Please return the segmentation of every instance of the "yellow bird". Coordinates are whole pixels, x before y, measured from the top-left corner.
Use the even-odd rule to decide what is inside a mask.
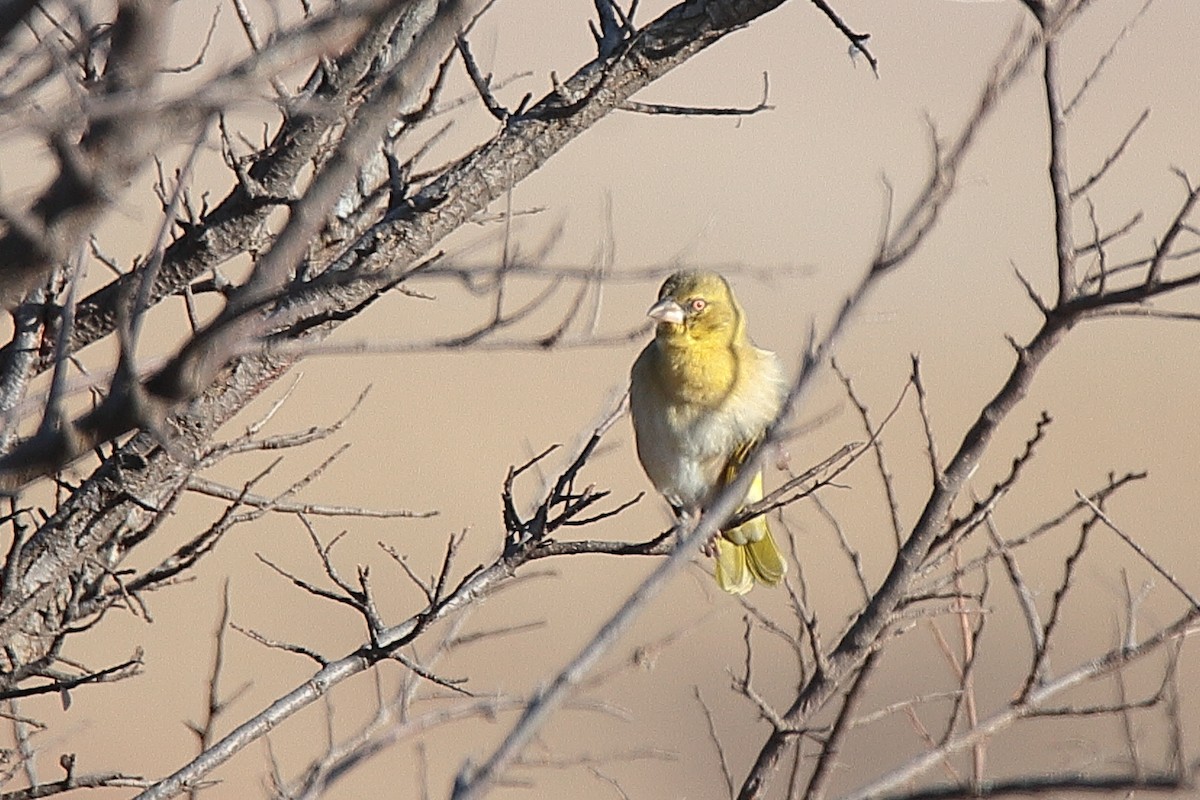
[[[776,354],[755,347],[746,331],[745,316],[727,281],[719,274],[687,271],[674,274],[665,281],[648,315],[657,321],[656,337],[644,348],[631,369],[630,401],[638,457],[648,477],[679,515],[696,515],[703,511],[722,488],[733,480],[750,449],[759,441],[779,410],[787,386]],[[715,578],[722,589],[733,594],[746,594],[756,582],[774,585],[780,582],[788,567],[773,539],[764,515],[715,536],[704,551],[716,557]],[[742,503],[752,503],[763,498],[761,471],[755,478]]]

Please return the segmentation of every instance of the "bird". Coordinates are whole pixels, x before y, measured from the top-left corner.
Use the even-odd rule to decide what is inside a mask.
[[[630,406],[638,458],[648,478],[681,518],[697,517],[731,481],[778,413],[788,388],[779,359],[774,353],[757,348],[747,334],[745,314],[726,279],[715,272],[679,271],[666,279],[647,315],[656,321],[655,335],[636,358],[630,373]],[[705,545],[705,553],[715,557],[715,578],[721,589],[735,595],[745,594],[757,583],[777,585],[788,569],[763,515],[721,532]],[[745,506],[763,498],[762,471],[758,471],[741,503]]]

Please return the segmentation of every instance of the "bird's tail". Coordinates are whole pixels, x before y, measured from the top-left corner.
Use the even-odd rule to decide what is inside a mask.
[[[716,560],[715,577],[721,589],[735,595],[746,594],[756,582],[771,585],[778,585],[787,571],[787,564],[766,526],[763,538],[743,544],[736,544],[723,536],[716,539]]]
[[[719,586],[723,591],[737,595],[747,594],[754,585],[754,576],[748,564],[747,546],[734,544],[723,536],[719,536],[716,541],[715,577]]]
[[[787,571],[787,563],[777,546],[768,527],[764,524],[765,535],[760,540],[751,542],[744,546],[748,568],[758,582],[770,585],[776,585],[780,583]]]
[[[775,542],[765,516],[759,516],[735,528],[725,531],[717,538],[716,568],[715,573],[718,584],[723,590],[732,594],[746,594],[756,582],[772,585],[779,584],[787,570],[787,563]],[[746,498],[747,505],[756,502],[763,497],[761,472],[752,483]]]

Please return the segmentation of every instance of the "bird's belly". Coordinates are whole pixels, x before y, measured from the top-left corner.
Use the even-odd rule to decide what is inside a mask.
[[[669,408],[667,415],[638,421],[638,450],[647,474],[658,490],[675,506],[686,509],[697,509],[706,505],[712,493],[721,483],[721,474],[729,457],[737,446],[735,430],[723,416],[710,410],[698,415],[685,405]]]

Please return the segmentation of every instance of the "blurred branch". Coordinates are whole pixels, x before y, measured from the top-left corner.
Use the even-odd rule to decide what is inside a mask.
[[[305,30],[317,40],[326,41],[329,25],[348,19],[365,31],[354,44],[327,66],[318,66],[310,76],[307,99],[290,110],[273,139],[246,168],[238,170],[238,179],[232,191],[200,220],[189,223],[163,253],[162,266],[149,286],[147,303],[153,304],[178,292],[191,281],[238,254],[252,248],[260,239],[259,231],[270,213],[293,196],[296,180],[309,165],[330,132],[343,118],[380,52],[394,33],[398,41],[412,39],[426,20],[414,11],[415,0],[393,5],[367,0],[349,5],[343,3],[297,29],[281,31],[274,41],[281,43],[296,42],[298,32]],[[122,300],[141,279],[139,272],[131,272],[80,300],[69,348],[71,353],[114,332]],[[53,362],[44,355],[38,357],[35,371],[44,370]],[[146,98],[138,98],[141,107],[131,109],[146,113]],[[221,107],[197,103],[189,98],[188,107]],[[12,343],[0,349],[0,355],[7,356],[13,348]],[[402,49],[394,55],[401,59],[408,54]]]
[[[13,491],[33,479],[92,450],[96,445],[135,428],[160,431],[173,407],[193,399],[209,387],[245,342],[262,336],[263,320],[256,312],[286,285],[292,267],[301,261],[309,242],[323,224],[328,210],[368,149],[384,134],[396,108],[410,105],[439,60],[446,41],[469,11],[453,3],[446,14],[436,16],[422,32],[409,57],[385,82],[375,103],[361,112],[303,198],[291,204],[289,219],[269,252],[262,259],[216,319],[186,342],[177,355],[143,384],[137,375],[119,373],[107,397],[94,409],[70,423],[63,431],[34,436],[16,445],[6,456],[0,457],[0,486]]]
[[[84,241],[91,227],[133,175],[144,164],[157,137],[149,126],[131,125],[112,119],[92,119],[77,143],[60,134],[53,142],[59,170],[55,178],[31,205],[29,222],[36,230],[10,224],[0,236],[0,305],[7,309],[15,308],[35,286],[44,281],[55,266],[68,260],[71,244]],[[100,96],[139,97],[148,95],[158,74],[167,8],[154,0],[120,0],[112,25],[111,44],[104,75],[95,90]]]
[[[1075,777],[1063,775],[1031,776],[1006,780],[989,780],[974,784],[968,789],[960,785],[939,786],[890,794],[872,795],[873,800],[956,800],[966,797],[977,798],[1036,797],[1058,797],[1063,792],[1131,796],[1140,792],[1180,793],[1194,789],[1197,768],[1193,767],[1189,775],[1182,776],[1172,773]]]

